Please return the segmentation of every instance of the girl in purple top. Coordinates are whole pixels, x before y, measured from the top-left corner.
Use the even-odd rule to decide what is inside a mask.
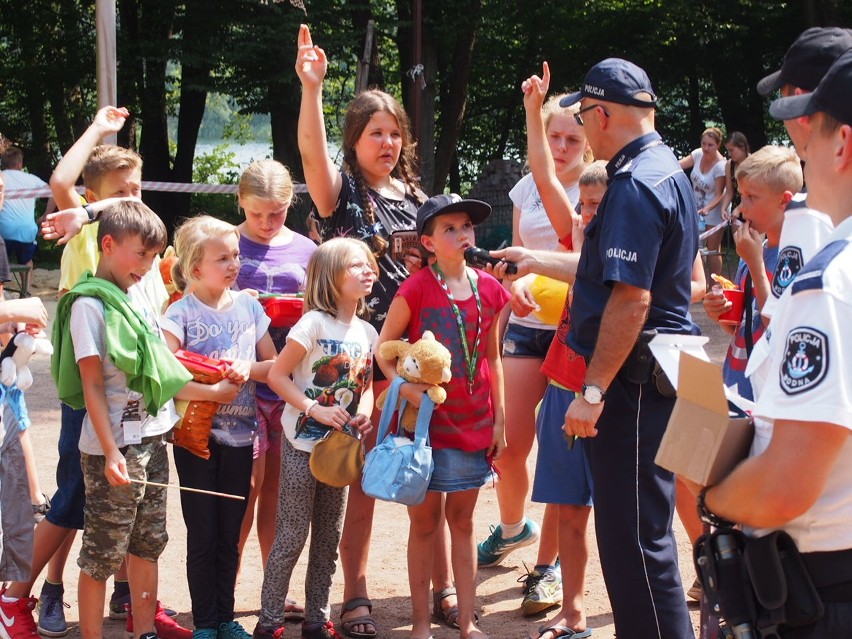
[[[242,174],[238,190],[238,201],[246,219],[239,227],[240,269],[236,284],[240,290],[252,289],[260,293],[295,293],[304,291],[308,261],[316,249],[314,242],[285,226],[288,209],[293,200],[293,183],[287,168],[276,160],[264,159],[251,163]],[[239,549],[241,554],[251,529],[257,503],[257,533],[264,567],[273,543],[278,499],[282,432],[281,417],[285,403],[264,384],[258,384],[256,393],[257,411],[257,430],[255,440],[251,490],[241,530]],[[282,349],[289,329],[270,327],[269,331],[278,352]],[[286,613],[291,619],[301,619],[304,610],[293,601],[288,601]]]

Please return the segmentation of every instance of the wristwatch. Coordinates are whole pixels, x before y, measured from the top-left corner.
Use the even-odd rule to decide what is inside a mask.
[[[97,217],[97,214],[91,204],[86,204],[82,206],[88,217],[88,222],[90,223],[95,221]]]
[[[604,390],[597,386],[584,384],[582,388],[582,394],[585,401],[593,406],[601,403],[605,400],[606,394]]]

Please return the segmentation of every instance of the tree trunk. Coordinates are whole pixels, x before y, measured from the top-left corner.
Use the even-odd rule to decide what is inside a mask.
[[[482,8],[482,0],[470,0],[465,7],[458,7],[459,15],[464,15],[465,19],[461,21],[458,40],[454,50],[452,70],[443,90],[439,127],[439,137],[436,144],[434,178],[432,184],[434,194],[444,190],[458,143],[468,95],[469,78],[477,30],[480,23]]]

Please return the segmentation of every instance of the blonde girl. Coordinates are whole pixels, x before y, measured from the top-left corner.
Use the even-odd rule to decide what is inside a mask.
[[[722,222],[722,203],[725,192],[725,160],[720,151],[723,140],[722,131],[716,127],[708,127],[702,134],[700,148],[693,150],[691,154],[679,161],[682,168],[686,170],[691,169],[690,175],[699,216],[703,218],[708,229]],[[708,253],[707,263],[710,273],[720,273],[722,265],[720,249],[725,230],[723,228],[706,238]]]
[[[268,332],[269,320],[259,302],[250,294],[233,290],[240,267],[239,233],[235,227],[213,217],[202,215],[186,221],[175,233],[175,248],[178,260],[173,267],[173,279],[181,291],[192,285],[192,291],[167,308],[161,322],[168,345],[174,352],[180,348],[212,358],[227,361],[226,378],[240,388],[231,402],[222,404],[214,418],[209,440],[210,458],[204,459],[180,447],[173,449],[180,485],[249,497],[252,463],[252,447],[256,426],[255,382],[265,382],[276,355],[275,347]],[[246,502],[181,491],[181,505],[187,532],[187,574],[195,629],[193,639],[246,639],[250,636],[234,618],[234,591],[239,558],[238,543]]]
[[[281,482],[274,541],[266,567],[261,597],[261,608],[254,639],[271,639],[280,636],[285,618],[285,600],[294,568],[310,531],[311,539],[305,597],[305,618],[301,632],[302,639],[327,639],[340,637],[330,619],[330,594],[346,508],[347,488],[332,487],[316,480],[309,469],[310,451],[330,428],[365,433],[373,429],[369,417],[373,408],[372,371],[377,332],[364,318],[368,309],[366,301],[378,276],[378,265],[368,246],[359,240],[338,237],[322,244],[312,256],[308,268],[304,315],[290,331],[285,345],[270,372],[268,384],[286,403],[282,420],[284,428]]]
[[[562,592],[557,556],[557,509],[550,505],[546,507],[541,529],[535,521],[524,515],[531,482],[527,460],[536,434],[535,409],[547,386],[547,378],[540,370],[557,327],[546,324],[532,314],[538,307],[528,287],[533,276],[511,283],[511,312],[503,339],[503,367],[507,388],[506,425],[507,450],[496,464],[502,474],[497,486],[500,523],[492,528],[492,534],[478,545],[479,567],[496,566],[516,549],[533,544],[541,537],[535,568],[529,575],[521,605],[524,614],[533,615],[559,605]],[[558,105],[563,95],[553,95],[544,103],[549,84],[549,68],[545,62],[542,79],[534,77],[524,83],[524,102],[527,122],[529,163],[533,171],[522,178],[509,194],[514,204],[513,227],[513,245],[534,249],[555,251],[562,245],[569,248],[580,241],[575,232],[579,227],[580,218],[575,209],[580,197],[579,180],[586,167],[593,159],[583,128],[573,118],[579,106],[564,108]]]
[[[243,172],[238,186],[238,202],[246,218],[239,226],[240,268],[236,288],[264,293],[296,293],[304,291],[308,261],[316,248],[315,242],[285,226],[288,211],[294,199],[293,183],[289,172],[283,164],[271,159],[252,162]],[[263,566],[265,566],[273,540],[279,483],[282,433],[281,418],[285,403],[264,384],[258,384],[256,390],[258,428],[253,448],[252,486],[241,531],[239,548],[241,555],[251,529],[257,503],[257,532]],[[269,332],[277,350],[283,349],[288,328],[270,327]],[[304,610],[293,601],[287,603],[288,618],[301,619]]]

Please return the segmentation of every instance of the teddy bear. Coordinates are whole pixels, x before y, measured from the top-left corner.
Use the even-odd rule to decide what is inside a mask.
[[[379,351],[381,357],[388,360],[397,359],[397,374],[408,382],[432,384],[426,393],[436,405],[445,403],[447,395],[446,390],[440,385],[449,382],[451,378],[451,355],[448,349],[437,341],[432,331],[424,331],[420,339],[412,344],[401,340],[391,340],[381,344]],[[399,422],[407,432],[415,431],[418,408],[407,404]],[[376,405],[379,409],[383,408],[388,392],[387,388],[378,396]]]
[[[53,347],[48,339],[42,335],[36,336],[21,331],[14,336],[0,354],[0,383],[6,386],[15,386],[22,391],[29,389],[33,382],[33,377],[28,365],[31,357],[35,354],[52,355]]]

